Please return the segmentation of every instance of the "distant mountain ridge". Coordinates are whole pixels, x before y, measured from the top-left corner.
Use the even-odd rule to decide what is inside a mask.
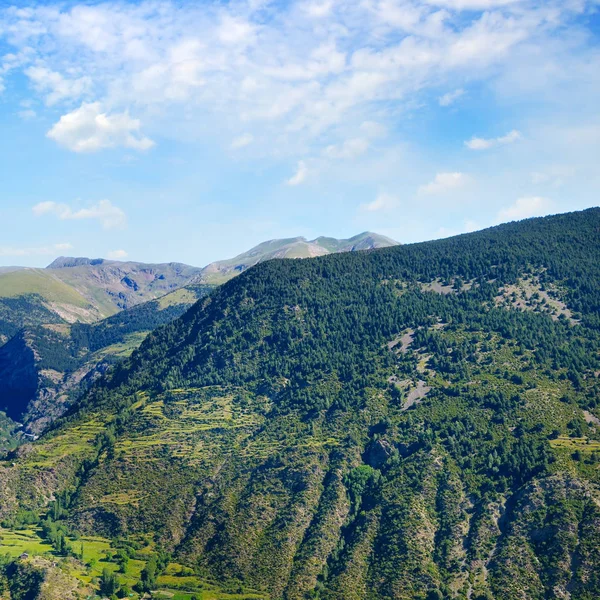
[[[118,312],[157,298],[186,286],[199,284],[218,285],[257,264],[271,259],[292,258],[306,258],[341,252],[348,252],[393,246],[399,243],[377,233],[365,232],[347,239],[339,239],[321,236],[314,240],[298,237],[266,241],[231,259],[214,262],[203,268],[176,262],[162,263],[147,263],[96,258],[59,256],[45,268],[31,268],[15,266],[0,267],[0,346],[25,326],[77,322],[90,323],[97,322]]]
[[[347,239],[339,239],[322,236],[312,240],[308,240],[304,237],[269,240],[254,247],[248,251],[228,260],[213,262],[203,269],[202,276],[202,281],[209,283],[222,283],[258,263],[273,259],[310,258],[335,253],[368,250],[399,245],[396,241],[382,235],[370,232],[364,232]]]
[[[198,278],[202,269],[177,263],[155,264],[110,261],[95,259],[60,257],[46,269],[30,268],[13,268],[0,272],[0,345],[25,326],[55,323],[97,322],[123,310],[157,298],[191,283]]]
[[[48,269],[56,269],[92,265],[98,265],[102,264],[106,262],[103,258],[92,259],[84,257],[70,257],[60,256],[45,268]]]

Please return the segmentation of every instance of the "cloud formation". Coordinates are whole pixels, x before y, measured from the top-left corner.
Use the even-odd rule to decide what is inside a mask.
[[[461,88],[450,92],[448,92],[440,97],[438,100],[439,105],[443,107],[447,107],[455,103],[459,99],[465,95],[465,90]]]
[[[552,201],[546,198],[538,196],[518,198],[515,203],[501,210],[498,214],[498,222],[503,222],[520,220],[532,217],[546,216],[555,211],[554,205]]]
[[[435,177],[433,181],[425,185],[422,185],[419,189],[419,194],[439,194],[464,187],[469,182],[469,178],[466,174],[459,172],[448,172],[444,173],[438,173]]]
[[[97,203],[86,208],[75,209],[64,203],[59,203],[52,201],[47,201],[39,203],[32,208],[33,214],[37,217],[48,215],[52,215],[62,220],[97,220],[105,229],[118,228],[123,228],[126,224],[126,216],[123,210],[113,204],[108,200],[102,200]]]
[[[66,148],[75,152],[94,152],[102,149],[120,146],[131,149],[140,150],[148,150],[154,146],[154,142],[140,133],[141,124],[138,119],[132,119],[127,112],[117,113],[110,115],[103,111],[100,102],[84,103],[77,109],[62,116],[58,122],[48,131],[47,136]]]
[[[576,175],[576,170],[574,167],[567,165],[551,165],[543,171],[531,172],[531,180],[534,185],[550,185],[557,188],[565,184],[566,181],[572,178]]]
[[[327,157],[335,159],[354,159],[364,154],[368,149],[370,145],[369,140],[362,138],[354,138],[345,141],[339,145],[331,145],[326,148],[324,152]]]
[[[493,148],[499,146],[509,145],[521,140],[523,137],[521,133],[517,130],[512,130],[505,135],[497,138],[488,139],[484,138],[474,137],[464,143],[471,150],[479,151]]]
[[[287,185],[292,186],[296,186],[300,185],[305,182],[308,176],[309,171],[305,161],[299,161],[296,172],[291,178],[286,181]]]
[[[388,193],[382,192],[372,202],[360,205],[360,210],[368,212],[384,212],[392,210],[399,206],[399,199],[395,196]]]
[[[373,120],[374,106],[388,107],[378,118],[390,122],[405,109],[419,105],[428,92],[457,81],[479,83],[519,62],[523,46],[538,48],[537,56],[547,56],[544,47],[556,48],[552,35],[588,10],[594,0],[537,2],[533,0],[295,0],[284,4],[260,0],[214,1],[200,4],[145,0],[134,3],[46,3],[25,9],[0,8],[0,38],[11,50],[0,65],[0,79],[24,72],[42,101],[65,111],[47,135],[65,147],[78,152],[120,147],[146,151],[154,142],[141,133],[142,123],[165,135],[205,136],[207,131],[220,136],[217,124],[226,121],[232,129],[261,140],[274,153],[298,154],[298,149],[314,144],[322,151],[359,137],[361,122]],[[462,87],[435,98],[443,106],[449,106],[467,91]],[[473,138],[468,147],[482,149],[509,142]],[[232,144],[228,133],[223,146]]]
[[[108,259],[115,260],[122,260],[128,257],[128,253],[124,250],[120,249],[119,250],[115,250],[108,252],[107,257]]]
[[[240,149],[245,147],[251,144],[254,140],[254,136],[250,133],[246,133],[234,139],[231,144],[231,148],[235,150],[236,149]]]
[[[502,7],[513,4],[524,3],[523,0],[427,0],[428,4],[459,10],[461,11],[486,10]]]
[[[43,66],[37,65],[29,67],[25,70],[25,74],[28,76],[36,90],[45,96],[45,102],[48,106],[52,106],[64,100],[73,101],[78,99],[85,93],[90,90],[92,81],[89,76],[68,79],[59,73],[51,70]]]
[[[0,246],[0,257],[18,257],[41,256],[52,255],[72,249],[74,247],[69,243],[58,243],[50,246],[24,247],[6,246]]]

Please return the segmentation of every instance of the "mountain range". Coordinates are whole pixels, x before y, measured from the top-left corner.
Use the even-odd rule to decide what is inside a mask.
[[[305,260],[272,260],[259,263],[205,295],[179,317],[149,333],[139,347],[91,385],[37,442],[20,446],[0,460],[0,534],[10,555],[0,566],[0,583],[14,599],[50,597],[53,584],[67,600],[93,595],[143,597],[298,600],[309,598],[328,600],[499,600],[596,599],[600,592],[600,208],[524,221],[433,242],[321,256]],[[28,548],[35,558],[12,559]]]
[[[224,282],[257,263],[276,258],[299,258],[330,253],[373,249],[397,244],[393,240],[376,234],[364,233],[347,240],[322,238],[309,242],[302,237],[265,242],[231,260],[216,262],[202,269],[178,263],[150,264],[78,257],[59,257],[45,269],[27,269],[12,267],[0,275],[0,328],[6,343],[0,347],[0,409],[27,427],[24,431],[37,435],[68,407],[84,386],[108,369],[115,361],[131,353],[151,330],[180,316],[200,298],[211,291],[216,284]]]
[[[143,302],[157,298],[189,284],[217,284],[222,283],[257,263],[276,258],[303,258],[337,252],[371,249],[396,245],[394,240],[377,234],[365,232],[347,240],[321,237],[311,242],[302,237],[267,241],[232,259],[215,262],[203,268],[177,263],[153,264],[78,257],[59,257],[44,269],[0,267],[0,344],[24,325],[50,323],[95,322]]]
[[[0,335],[6,340],[24,326],[54,323],[95,322],[142,302],[156,298],[190,283],[200,275],[201,269],[177,263],[157,264],[67,258],[61,257],[44,269],[16,268],[0,274]]]

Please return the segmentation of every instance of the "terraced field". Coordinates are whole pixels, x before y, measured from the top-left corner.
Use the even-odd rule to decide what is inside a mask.
[[[85,536],[70,540],[74,547],[83,549],[83,556],[81,560],[69,559],[56,555],[52,547],[42,539],[40,528],[32,528],[12,531],[0,528],[0,554],[8,554],[14,559],[25,553],[29,556],[26,560],[38,565],[37,557],[47,558],[53,566],[85,585],[95,585],[105,569],[116,573],[120,583],[132,587],[138,582],[150,551],[150,547],[139,552],[137,557],[129,560],[124,573],[113,559],[116,549],[108,539],[96,536]],[[251,599],[262,600],[266,596],[252,590],[223,590],[213,583],[194,575],[192,570],[177,563],[169,563],[163,574],[158,579],[158,585],[153,594],[154,598],[181,600],[234,600]],[[138,594],[133,592],[130,598],[139,598]]]
[[[41,445],[35,445],[26,449],[29,453],[25,462],[27,469],[37,469],[53,467],[70,459],[79,459],[93,452],[95,440],[99,434],[105,430],[107,422],[99,419],[92,419],[71,428],[63,430],[58,434],[46,438],[48,443]]]

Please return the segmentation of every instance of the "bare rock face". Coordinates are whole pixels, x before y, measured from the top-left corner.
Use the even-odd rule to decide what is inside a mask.
[[[366,455],[366,463],[374,468],[380,468],[394,453],[394,447],[387,441],[383,439],[379,439],[369,445]]]
[[[210,283],[220,283],[232,278],[247,269],[261,262],[273,259],[279,259],[310,258],[335,253],[350,252],[395,246],[400,243],[386,237],[375,233],[365,232],[348,239],[339,239],[327,237],[320,237],[313,240],[308,240],[303,237],[269,240],[258,245],[246,252],[228,260],[218,261],[210,264],[202,270],[201,280]]]
[[[46,271],[74,288],[107,316],[119,310],[123,310],[149,300],[156,298],[190,283],[200,275],[202,269],[179,263],[150,264],[134,262],[124,262],[99,259],[60,257],[47,266]]]

